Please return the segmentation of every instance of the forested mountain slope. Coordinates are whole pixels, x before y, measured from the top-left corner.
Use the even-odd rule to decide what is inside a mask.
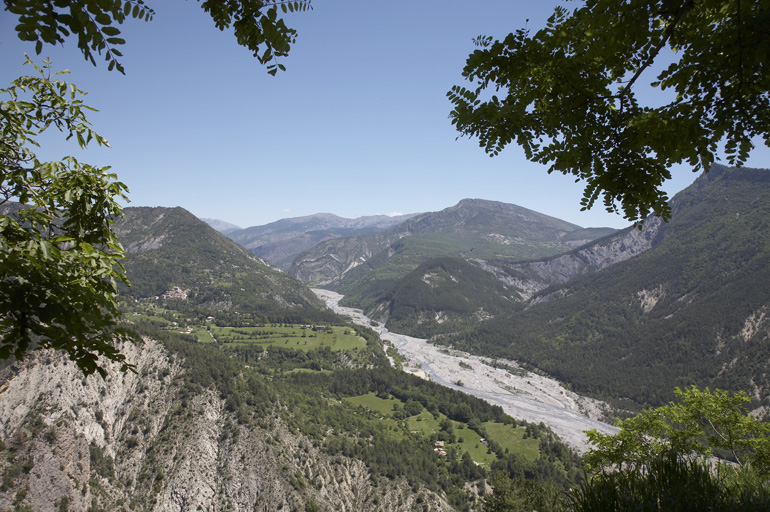
[[[360,511],[466,510],[479,505],[490,471],[519,475],[563,489],[580,479],[579,459],[545,427],[513,420],[499,407],[392,368],[378,335],[317,307],[317,301],[302,284],[273,269],[180,208],[130,208],[115,227],[129,252],[127,274],[136,286],[122,291],[125,321],[143,342],[119,346],[137,371],[123,373],[113,364],[106,379],[93,375],[87,378],[60,353],[35,351],[22,362],[0,360],[0,510],[182,511],[213,510],[321,510]]]
[[[609,229],[587,229],[514,205],[477,199],[466,199],[454,206],[438,212],[422,214],[382,233],[327,241],[298,256],[288,273],[304,282],[328,288],[346,294],[346,304],[365,308],[396,282],[420,265],[433,258],[452,256],[466,258],[493,259],[497,258],[534,259],[563,252],[614,231]]]
[[[155,208],[139,207],[124,209],[124,215],[116,221],[115,230],[127,252],[126,272],[133,286],[122,290],[124,294],[137,299],[159,297],[177,287],[183,294],[171,294],[175,298],[183,297],[191,305],[205,306],[211,309],[282,317],[288,315],[298,318],[320,317],[326,314],[324,305],[305,286],[269,265],[182,208]]]
[[[442,341],[476,353],[507,357],[527,362],[572,385],[579,391],[596,393],[606,397],[627,397],[642,403],[658,404],[670,398],[673,387],[694,384],[746,391],[763,400],[770,395],[770,289],[766,285],[770,280],[770,170],[732,169],[716,166],[672,200],[672,221],[660,226],[651,248],[637,256],[594,273],[540,291],[530,299],[528,307],[469,329]]]
[[[587,245],[560,255],[541,260],[518,262],[514,261],[452,258],[437,258],[426,262],[398,281],[365,310],[369,317],[386,324],[389,329],[423,338],[454,332],[501,315],[507,315],[524,308],[533,295],[548,287],[565,283],[579,276],[595,272],[615,263],[628,259],[647,250],[657,242],[661,224],[660,218],[652,218],[647,221],[642,230],[629,228],[605,237]]]

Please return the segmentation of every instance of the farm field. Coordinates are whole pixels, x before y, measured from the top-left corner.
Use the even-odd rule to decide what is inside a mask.
[[[226,346],[243,346],[257,344],[265,346],[275,346],[305,351],[328,349],[334,351],[343,351],[360,349],[366,347],[366,342],[351,329],[347,327],[337,326],[325,326],[321,329],[314,326],[283,324],[265,324],[251,327],[221,327],[214,325],[209,325],[208,330],[215,341]]]
[[[217,324],[210,317],[206,318],[161,307],[157,304],[132,304],[128,317],[132,323],[142,323],[151,325],[162,330],[174,331],[194,338],[201,343],[217,343],[226,348],[260,345],[264,347],[275,346],[306,352],[314,350],[349,351],[366,347],[366,341],[350,327],[323,325],[279,324],[263,324],[232,326]]]
[[[460,455],[467,451],[475,463],[489,465],[497,459],[496,455],[490,451],[479,433],[472,429],[465,423],[449,420],[443,413],[436,416],[423,408],[418,414],[403,418],[403,410],[404,402],[392,396],[386,399],[371,392],[367,394],[344,398],[345,402],[356,408],[360,407],[369,412],[379,421],[386,422],[390,428],[399,424],[399,411],[405,428],[404,434],[409,433],[432,439],[444,439],[444,450],[454,450]],[[526,460],[533,461],[539,457],[539,440],[526,436],[526,427],[507,425],[495,422],[485,422],[481,424],[489,439],[496,442],[505,450],[522,455]],[[445,427],[451,425],[450,433]]]

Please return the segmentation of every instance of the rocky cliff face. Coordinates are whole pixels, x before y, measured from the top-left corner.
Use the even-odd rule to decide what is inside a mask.
[[[503,263],[495,263],[479,260],[469,260],[474,264],[491,273],[499,280],[519,291],[523,299],[527,300],[537,293],[549,286],[563,284],[581,275],[597,271],[619,262],[629,259],[650,249],[657,239],[663,223],[660,218],[651,217],[645,223],[642,229],[630,228],[587,246],[553,258],[538,261],[509,264]]]
[[[299,255],[290,269],[289,274],[300,281],[323,287],[340,281],[349,271],[370,260],[373,256],[402,238],[410,235],[410,231],[401,229],[394,229],[386,232],[359,237],[351,237],[328,240],[316,246],[311,250]]]
[[[16,363],[0,371],[0,489],[0,510],[27,509],[45,512],[63,510],[189,511],[206,510],[420,510],[424,504],[432,510],[451,510],[444,499],[425,489],[415,493],[405,481],[373,478],[361,460],[326,454],[313,442],[286,424],[286,407],[278,404],[256,424],[243,425],[214,388],[187,388],[183,360],[168,353],[161,344],[147,338],[142,345],[131,345],[121,348],[136,365],[137,373],[121,373],[112,367],[106,380],[92,376],[85,379],[73,364],[55,353],[38,353],[22,364]]]

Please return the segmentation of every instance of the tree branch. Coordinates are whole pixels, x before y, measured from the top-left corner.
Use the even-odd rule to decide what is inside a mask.
[[[622,101],[631,89],[635,82],[649,66],[651,66],[659,53],[669,40],[677,24],[685,13],[694,7],[694,0],[689,0],[678,10],[664,31],[661,39],[641,66],[637,70],[620,93],[613,97]]]

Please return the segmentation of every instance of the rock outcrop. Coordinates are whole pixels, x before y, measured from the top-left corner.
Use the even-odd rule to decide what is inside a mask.
[[[417,510],[426,505],[432,510],[452,510],[443,498],[423,488],[416,494],[405,480],[373,477],[362,460],[324,453],[317,442],[287,425],[285,407],[278,404],[256,424],[242,425],[218,392],[210,388],[189,388],[182,359],[169,354],[161,344],[147,338],[142,345],[125,345],[122,350],[136,366],[136,373],[123,373],[112,367],[106,380],[93,376],[85,379],[73,363],[52,352],[37,353],[22,363],[16,363],[0,371],[0,471],[1,477],[0,510],[27,508],[43,512],[63,510],[123,511],[314,510],[358,511],[365,510]]]
[[[474,259],[468,261],[494,275],[497,279],[519,291],[523,299],[527,300],[537,293],[550,286],[562,284],[582,275],[604,269],[609,266],[629,259],[650,249],[657,240],[663,222],[657,217],[651,217],[644,224],[642,230],[632,227],[588,245],[556,257],[538,261],[515,263],[497,263]]]

